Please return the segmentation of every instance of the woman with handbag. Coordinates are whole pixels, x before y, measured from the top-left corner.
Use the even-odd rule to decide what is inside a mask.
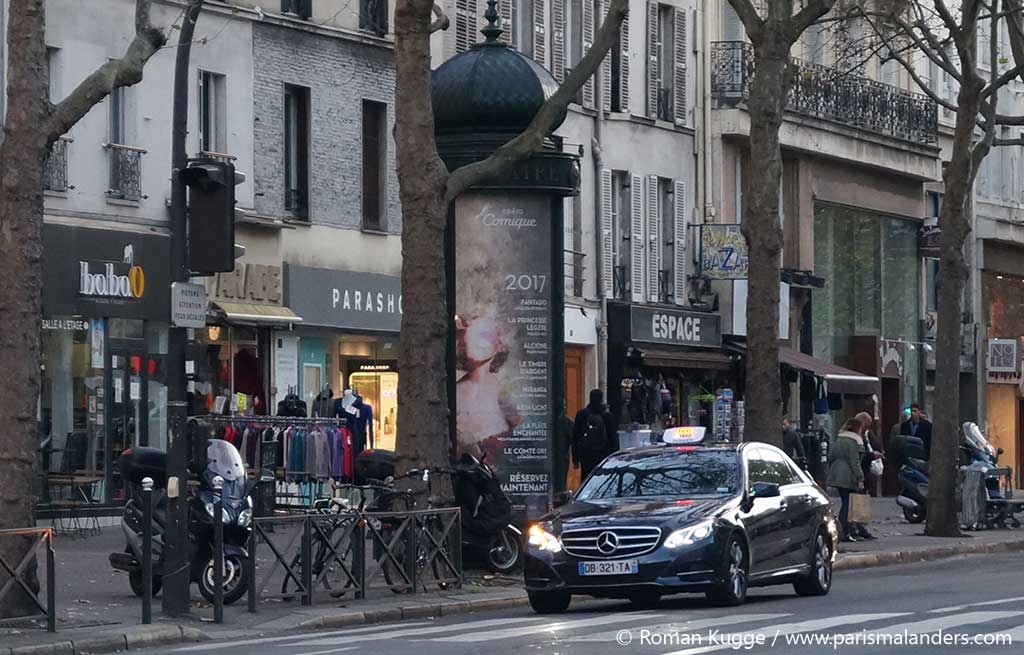
[[[841,500],[841,507],[838,518],[842,529],[841,541],[848,542],[858,541],[855,529],[850,520],[850,496],[863,487],[864,473],[861,466],[862,432],[862,424],[854,417],[845,422],[837,437],[831,444],[828,455],[829,468],[827,478],[827,485],[836,488]]]
[[[854,417],[861,423],[861,465],[864,475],[866,495],[869,484],[874,484],[880,479],[884,469],[883,454],[870,429],[874,419],[866,412],[860,412]],[[858,521],[851,521],[852,529],[857,537],[867,540],[872,540],[877,538],[869,532],[864,522]],[[870,512],[865,518],[870,518]],[[869,501],[866,505],[870,508]]]

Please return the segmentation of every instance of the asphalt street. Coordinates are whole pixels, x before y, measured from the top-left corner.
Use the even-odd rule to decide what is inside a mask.
[[[229,642],[213,642],[161,651],[161,655],[328,655],[351,652],[355,655],[475,655],[580,654],[595,655],[693,655],[714,652],[821,654],[826,653],[887,654],[1020,653],[1024,647],[1024,571],[1018,554],[972,557],[896,567],[837,572],[832,593],[824,598],[798,598],[789,586],[752,590],[746,605],[736,608],[710,608],[702,597],[688,596],[667,599],[654,609],[634,612],[627,603],[575,601],[567,614],[551,617],[537,616],[528,608],[283,636],[245,636]]]

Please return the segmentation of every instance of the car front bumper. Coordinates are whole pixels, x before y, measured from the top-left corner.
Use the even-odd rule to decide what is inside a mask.
[[[529,547],[524,558],[524,576],[527,591],[563,592],[606,598],[627,598],[634,595],[656,593],[664,595],[705,591],[722,581],[719,551],[714,541],[710,540],[676,550],[660,547],[649,553],[635,558],[638,562],[638,572],[634,574],[585,576],[579,574],[579,563],[586,560],[569,555],[564,551],[553,553]]]

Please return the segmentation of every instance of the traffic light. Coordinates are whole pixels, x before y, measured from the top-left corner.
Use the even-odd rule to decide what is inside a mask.
[[[188,167],[178,173],[189,190],[188,211],[188,266],[191,274],[206,275],[234,270],[236,251],[234,242],[235,232],[235,186],[245,181],[245,173],[238,172],[231,163],[213,159],[191,160]]]

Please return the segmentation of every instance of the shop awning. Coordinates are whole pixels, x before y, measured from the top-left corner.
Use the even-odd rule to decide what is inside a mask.
[[[642,364],[646,366],[674,368],[684,368],[722,370],[729,370],[733,363],[729,355],[720,351],[656,350],[642,349]]]
[[[290,308],[282,306],[264,305],[252,303],[240,303],[221,301],[216,301],[212,303],[216,309],[223,313],[227,321],[232,323],[266,325],[284,325],[302,322],[302,318],[295,314]]]
[[[871,395],[878,392],[879,378],[845,368],[783,346],[780,350],[780,363],[796,369],[812,373],[824,379],[827,383],[829,392],[834,393],[854,395]]]

